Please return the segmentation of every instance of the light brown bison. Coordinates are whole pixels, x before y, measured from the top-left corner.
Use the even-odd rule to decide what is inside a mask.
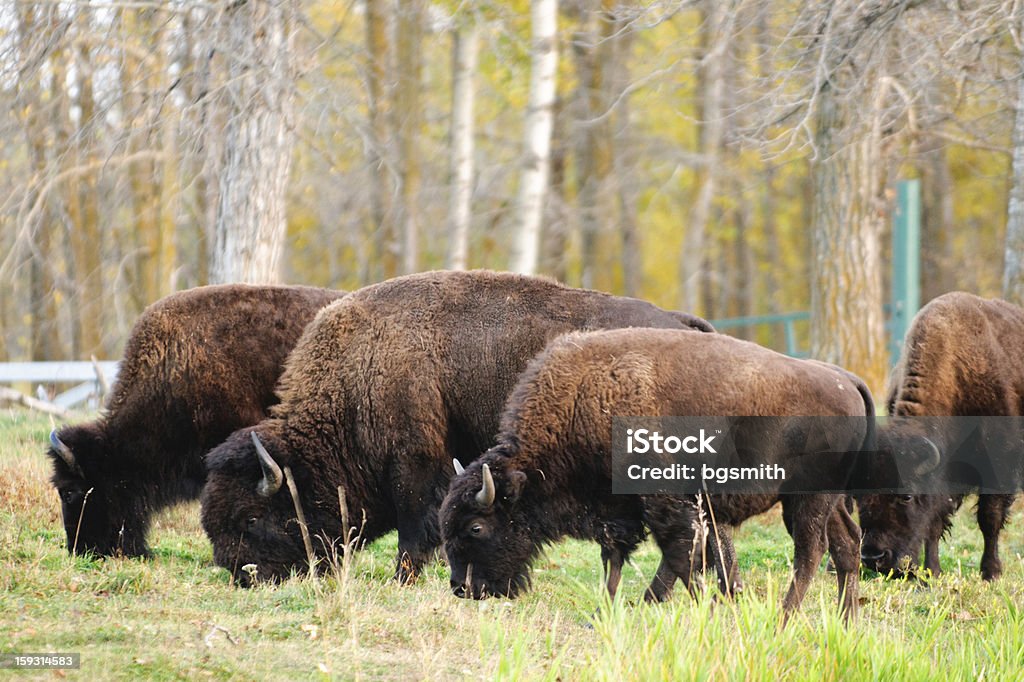
[[[879,447],[897,457],[925,458],[934,449],[936,462],[948,450],[948,434],[931,434],[925,439],[913,417],[1024,416],[1024,310],[999,299],[988,300],[963,292],[952,292],[934,299],[916,315],[908,332],[900,361],[893,373],[886,403],[888,413],[896,419],[879,431]],[[858,496],[859,519],[864,535],[861,558],[867,568],[899,576],[913,571],[924,543],[926,568],[935,576],[940,570],[938,546],[952,515],[962,503],[962,495],[929,494],[907,495],[873,494]],[[980,494],[976,516],[985,541],[980,571],[985,580],[993,580],[1002,573],[997,541],[1013,500],[1013,495]]]
[[[137,556],[148,554],[146,538],[152,514],[169,504],[197,498],[206,475],[202,455],[232,432],[263,419],[276,399],[273,390],[283,368],[284,360],[318,309],[342,296],[343,292],[299,286],[252,286],[239,284],[201,287],[172,294],[146,308],[132,329],[108,404],[100,417],[92,422],[64,427],[51,434],[48,454],[54,466],[53,483],[60,495],[69,552]]]
[[[777,419],[753,434],[749,420],[736,423],[736,439],[767,464],[795,454],[825,452],[838,443],[838,453],[853,453],[872,446],[874,404],[864,383],[844,370],[823,363],[789,358],[751,343],[716,334],[686,334],[668,330],[632,329],[567,335],[552,343],[523,373],[503,413],[498,444],[453,480],[439,516],[444,544],[451,569],[451,586],[458,596],[478,598],[491,594],[514,596],[528,585],[529,565],[543,545],[567,536],[598,541],[604,557],[627,557],[642,536],[634,529],[646,524],[662,552],[664,563],[689,586],[695,547],[701,547],[695,496],[612,494],[612,416],[837,416],[849,418],[829,421],[828,431],[795,433],[807,420]],[[839,492],[785,495],[787,484],[817,489],[818,481],[832,481],[840,491],[854,473],[857,457],[807,457],[800,481],[789,479],[763,494],[711,495],[711,506],[717,523],[728,529],[782,501],[783,519],[795,543],[794,578],[784,603],[787,613],[798,606],[827,546],[838,573],[841,607],[850,615],[856,607],[859,535]],[[613,595],[620,575],[614,570],[608,574],[608,590]],[[794,454],[794,442],[807,448]]]
[[[290,357],[279,388],[281,400],[269,420],[235,434],[208,455],[209,478],[202,496],[202,523],[213,545],[215,562],[231,570],[239,584],[248,585],[254,566],[257,578],[276,580],[309,565],[288,487],[282,485],[287,467],[293,474],[318,557],[332,556],[344,534],[338,490],[343,489],[350,518],[367,542],[397,527],[399,547],[396,579],[411,581],[440,542],[436,513],[452,474],[452,458],[472,459],[491,446],[505,399],[526,363],[552,339],[569,330],[635,326],[712,330],[704,320],[661,309],[643,301],[567,287],[548,280],[505,273],[477,271],[426,273],[397,278],[364,288],[321,311]]]

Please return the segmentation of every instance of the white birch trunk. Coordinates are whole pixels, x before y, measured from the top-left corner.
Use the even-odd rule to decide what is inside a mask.
[[[255,0],[235,5],[225,11],[222,49],[230,62],[228,83],[226,87],[228,116],[219,182],[220,194],[215,224],[210,278],[213,283],[230,282],[271,283],[279,280],[278,266],[286,233],[285,204],[293,144],[292,119],[294,88],[287,2]]]
[[[474,76],[477,66],[479,31],[475,21],[454,33],[453,56],[453,90],[451,134],[451,188],[449,208],[449,246],[446,265],[450,269],[461,270],[467,267],[468,244],[471,215],[471,205],[474,170],[474,135],[475,87]]]
[[[516,203],[515,232],[509,269],[524,274],[536,273],[539,256],[541,222],[548,181],[554,103],[556,92],[557,51],[556,46],[557,15],[558,7],[557,0],[531,0],[532,49],[531,72],[524,136],[524,163]]]

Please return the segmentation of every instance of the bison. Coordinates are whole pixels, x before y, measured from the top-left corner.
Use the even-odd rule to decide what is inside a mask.
[[[933,299],[915,316],[905,341],[901,359],[892,375],[886,405],[893,422],[879,430],[879,448],[897,457],[904,456],[920,461],[936,460],[948,450],[943,433],[924,436],[912,417],[961,416],[1021,416],[1024,412],[1024,364],[1020,355],[1024,345],[1024,310],[1003,300],[982,298],[963,292],[952,292]],[[869,569],[898,576],[914,573],[923,543],[925,548],[925,567],[933,576],[940,573],[938,543],[964,496],[932,494],[869,494],[858,496],[859,518],[863,533],[862,562]],[[997,541],[1013,500],[1013,494],[981,494],[978,501],[977,518],[985,542],[980,571],[987,582],[995,579],[1002,573]]]
[[[452,458],[472,459],[491,445],[506,397],[526,363],[552,339],[570,330],[636,326],[713,331],[708,322],[692,316],[666,311],[644,301],[571,288],[546,279],[485,271],[424,273],[396,278],[361,289],[321,311],[289,358],[279,386],[280,404],[256,428],[239,431],[207,455],[208,480],[201,499],[203,526],[213,545],[215,562],[231,571],[239,585],[248,586],[256,579],[278,580],[308,566],[306,549],[285,477],[292,473],[317,558],[330,558],[341,549],[347,529],[343,527],[339,487],[344,495],[346,512],[365,543],[397,527],[399,549],[395,577],[402,582],[412,581],[440,543],[436,513],[452,475]]]
[[[828,438],[846,454],[873,447],[873,400],[862,380],[832,365],[786,357],[754,344],[718,334],[683,334],[669,330],[631,329],[565,335],[548,346],[524,371],[503,412],[497,444],[453,479],[439,516],[454,594],[461,597],[515,596],[529,585],[529,567],[541,548],[566,536],[593,540],[601,545],[610,594],[614,596],[621,564],[643,538],[646,525],[662,552],[664,562],[689,588],[694,546],[701,547],[697,522],[701,513],[695,496],[612,494],[612,419],[614,415],[770,416],[811,415],[852,417],[831,424]],[[856,607],[859,531],[846,509],[842,492],[857,464],[857,456],[811,458],[810,480],[821,478],[841,483],[835,492],[785,495],[785,487],[772,484],[761,494],[711,495],[710,510],[720,526],[732,527],[782,501],[783,519],[795,543],[794,579],[783,604],[787,614],[800,603],[827,546],[837,570],[842,610],[850,616]],[[771,420],[775,430],[751,437],[763,463],[780,461],[797,420]],[[807,453],[828,449],[807,432]],[[746,426],[736,426],[737,439],[743,437]]]
[[[202,455],[238,428],[258,422],[276,400],[273,390],[286,357],[317,310],[341,296],[343,292],[300,286],[253,286],[237,284],[201,287],[172,294],[146,308],[132,330],[106,410],[96,421],[64,427],[51,433],[48,454],[53,464],[53,483],[60,495],[69,552],[133,556],[149,555],[146,538],[152,513],[177,502],[196,498],[206,476]]]

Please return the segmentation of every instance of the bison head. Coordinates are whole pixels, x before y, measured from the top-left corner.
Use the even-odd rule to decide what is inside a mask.
[[[86,424],[53,431],[50,436],[50,446],[47,453],[53,465],[52,482],[60,497],[63,523],[66,532],[68,549],[71,554],[93,554],[97,556],[148,556],[149,552],[144,540],[146,529],[140,507],[142,499],[133,488],[133,472],[124,469],[110,470],[107,464],[112,458],[106,457],[106,442],[102,432],[96,424]]]
[[[201,498],[201,523],[212,544],[215,562],[230,571],[238,584],[247,587],[258,581],[278,582],[293,573],[307,570],[309,565],[294,505],[284,473],[290,458],[283,440],[266,430],[244,429],[236,432],[206,456],[207,480]],[[318,511],[308,498],[303,501],[306,511],[313,514],[306,522],[317,528]],[[296,469],[298,491],[308,491],[310,487],[304,469]]]
[[[442,537],[451,571],[451,587],[458,597],[480,599],[492,594],[513,598],[529,585],[529,566],[540,545],[525,506],[519,503],[527,477],[523,472],[508,467],[504,457],[492,455],[475,462],[465,471],[456,461],[457,476],[453,479],[440,511]]]
[[[863,535],[861,555],[863,565],[872,570],[897,577],[913,575],[922,546],[928,538],[941,533],[952,510],[949,495],[921,494],[864,494],[857,497],[860,523]],[[878,462],[894,463],[903,471],[916,478],[929,474],[940,465],[940,452],[938,446],[926,436],[918,434],[899,425],[891,426],[880,429],[878,444]]]

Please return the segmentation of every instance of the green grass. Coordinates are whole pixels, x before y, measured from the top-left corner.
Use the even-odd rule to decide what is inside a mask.
[[[449,595],[445,567],[435,564],[418,584],[402,589],[391,582],[395,535],[374,544],[332,577],[318,580],[295,578],[279,586],[244,590],[230,586],[227,574],[213,565],[210,548],[199,527],[197,504],[182,506],[160,515],[153,528],[153,560],[94,560],[68,557],[44,452],[49,421],[18,412],[0,412],[0,652],[81,652],[83,669],[65,674],[82,679],[486,679],[879,680],[960,679],[1017,680],[1024,669],[1024,541],[1020,509],[1003,535],[1004,578],[996,585],[983,584],[977,573],[981,542],[970,507],[962,510],[941,552],[945,574],[928,587],[876,578],[861,581],[861,617],[846,628],[835,613],[835,578],[822,569],[796,619],[780,631],[780,595],[786,590],[792,546],[776,512],[748,523],[735,535],[746,591],[734,602],[719,600],[710,588],[699,602],[682,595],[661,606],[635,605],[658,563],[658,549],[646,543],[626,571],[618,603],[604,601],[597,546],[571,541],[551,547],[536,565],[533,591],[518,600],[463,601]],[[0,678],[52,678],[54,673],[0,672]]]

